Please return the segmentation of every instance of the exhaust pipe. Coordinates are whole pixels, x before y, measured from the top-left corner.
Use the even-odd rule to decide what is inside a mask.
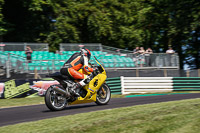
[[[62,94],[67,97],[70,96],[70,93],[65,90],[60,88],[56,86],[53,86],[53,89],[57,92]]]

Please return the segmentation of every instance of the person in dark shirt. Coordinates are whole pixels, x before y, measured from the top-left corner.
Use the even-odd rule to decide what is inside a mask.
[[[137,54],[139,52],[140,48],[141,47],[135,47],[137,48],[133,49],[133,54]]]
[[[30,46],[28,45],[26,48],[25,52],[27,59],[28,63],[31,63],[31,55],[33,51],[32,50]]]
[[[145,52],[145,62],[147,67],[150,67],[151,65],[151,55],[153,52],[151,48],[148,48]]]

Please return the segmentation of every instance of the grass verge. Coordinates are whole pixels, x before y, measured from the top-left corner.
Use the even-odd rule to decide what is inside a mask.
[[[200,99],[193,99],[189,100],[185,100],[169,102],[157,103],[155,104],[141,105],[116,109],[100,111],[78,114],[74,115],[59,117],[37,121],[12,125],[8,126],[0,127],[0,132],[5,133],[27,133],[31,132],[36,133],[34,132],[41,133],[74,133],[78,132],[97,133],[113,132],[114,133],[155,133],[159,132],[160,133],[195,133],[199,132],[200,128],[199,124],[200,122]]]
[[[44,97],[43,97],[37,96],[39,97],[25,98],[20,98],[6,99],[0,99],[0,108],[10,107],[21,106],[32,105],[39,104],[43,104],[44,102]]]

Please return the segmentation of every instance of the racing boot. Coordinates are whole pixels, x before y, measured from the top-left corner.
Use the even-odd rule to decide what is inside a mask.
[[[75,85],[71,88],[69,89],[71,90],[69,90],[73,96],[75,96],[79,97],[80,96],[78,92],[75,91],[80,88],[81,88],[90,82],[92,78],[92,75],[88,75],[90,76],[87,76],[87,78],[80,81],[81,82],[75,83]]]
[[[80,96],[78,92],[76,92],[76,90],[81,88],[90,82],[92,78],[92,75],[88,75],[90,76],[87,76],[87,78],[80,81],[81,82],[75,83],[75,84],[71,89],[70,87],[70,91],[73,96],[75,96],[79,97]]]
[[[82,87],[79,83],[75,83],[73,87],[69,88],[70,93],[74,96],[77,97],[79,97],[80,96],[78,92],[76,92],[76,90]]]

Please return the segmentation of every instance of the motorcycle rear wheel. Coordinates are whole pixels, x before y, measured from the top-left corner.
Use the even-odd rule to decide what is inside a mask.
[[[57,92],[52,88],[56,87],[63,88],[61,85],[53,85],[49,87],[46,92],[45,97],[45,103],[48,108],[53,111],[59,111],[64,109],[66,105],[67,101],[65,97],[63,96],[64,95]]]
[[[110,100],[111,96],[111,92],[109,86],[105,83],[104,83],[97,92],[97,96],[95,104],[96,103],[98,105],[104,105],[108,104],[108,103]]]

